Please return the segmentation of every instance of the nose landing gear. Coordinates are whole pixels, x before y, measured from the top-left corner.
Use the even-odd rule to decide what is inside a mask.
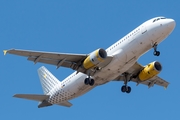
[[[160,51],[157,51],[157,45],[159,44],[155,43],[154,43],[153,47],[154,49],[154,53],[153,51],[154,56],[159,56],[160,55]]]

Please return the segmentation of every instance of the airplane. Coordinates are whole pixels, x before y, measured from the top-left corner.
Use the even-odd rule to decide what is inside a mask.
[[[168,37],[175,27],[176,24],[174,20],[170,18],[160,17],[156,17],[146,21],[122,38],[105,50],[105,49],[100,48],[94,51],[89,54],[74,54],[66,53],[48,52],[27,50],[13,49],[8,50],[4,50],[4,55],[7,53],[21,56],[28,57],[28,60],[32,61],[36,64],[38,62],[49,64],[57,66],[57,70],[60,66],[68,68],[75,70],[75,71],[61,82],[50,72],[43,66],[38,69],[38,73],[44,93],[43,95],[31,94],[15,94],[14,97],[32,100],[39,101],[38,108],[54,105],[53,104],[69,107],[73,105],[68,101],[86,93],[92,89],[97,86],[102,85],[111,81],[123,81],[124,85],[120,88],[123,93],[131,93],[131,88],[128,84],[128,82],[133,81],[138,85],[143,84],[150,88],[156,85],[162,86],[166,88],[168,87],[169,83],[158,76],[158,75],[162,70],[162,66],[160,62],[156,61],[150,63],[145,66],[143,66],[137,62],[140,57],[152,48],[154,49],[153,55],[158,56],[161,54],[157,49],[157,46],[166,38]]]

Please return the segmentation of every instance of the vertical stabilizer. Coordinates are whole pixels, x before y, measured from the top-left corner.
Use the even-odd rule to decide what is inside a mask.
[[[53,88],[58,84],[61,82],[50,72],[43,66],[38,69],[38,73],[40,80],[44,93],[44,94],[48,94],[52,88]]]

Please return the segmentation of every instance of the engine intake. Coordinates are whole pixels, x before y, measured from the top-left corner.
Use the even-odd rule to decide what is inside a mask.
[[[140,72],[138,76],[141,81],[144,81],[149,79],[157,75],[161,72],[162,68],[162,66],[159,62],[155,61],[145,66],[143,70]]]
[[[104,58],[105,60],[107,56],[107,52],[103,49],[99,48],[101,49],[98,49],[94,51],[91,53],[90,54],[84,61],[83,63],[83,67],[86,69],[90,69],[94,67],[98,66],[99,63],[103,62]]]

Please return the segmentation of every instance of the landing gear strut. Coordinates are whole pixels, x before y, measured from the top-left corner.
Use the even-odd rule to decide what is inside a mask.
[[[126,93],[130,93],[131,92],[131,87],[126,84],[129,82],[129,80],[132,78],[129,78],[129,74],[128,73],[124,73],[125,80],[124,80],[124,85],[121,87],[121,91],[124,93],[125,91]],[[129,78],[129,79],[128,78]]]
[[[92,79],[89,77],[84,80],[85,85],[88,85],[93,86],[95,82],[94,83],[94,79]]]
[[[154,52],[152,53],[156,56],[159,56],[160,55],[160,51],[157,51],[157,45],[159,44],[155,43],[154,42],[153,49],[154,47]]]

